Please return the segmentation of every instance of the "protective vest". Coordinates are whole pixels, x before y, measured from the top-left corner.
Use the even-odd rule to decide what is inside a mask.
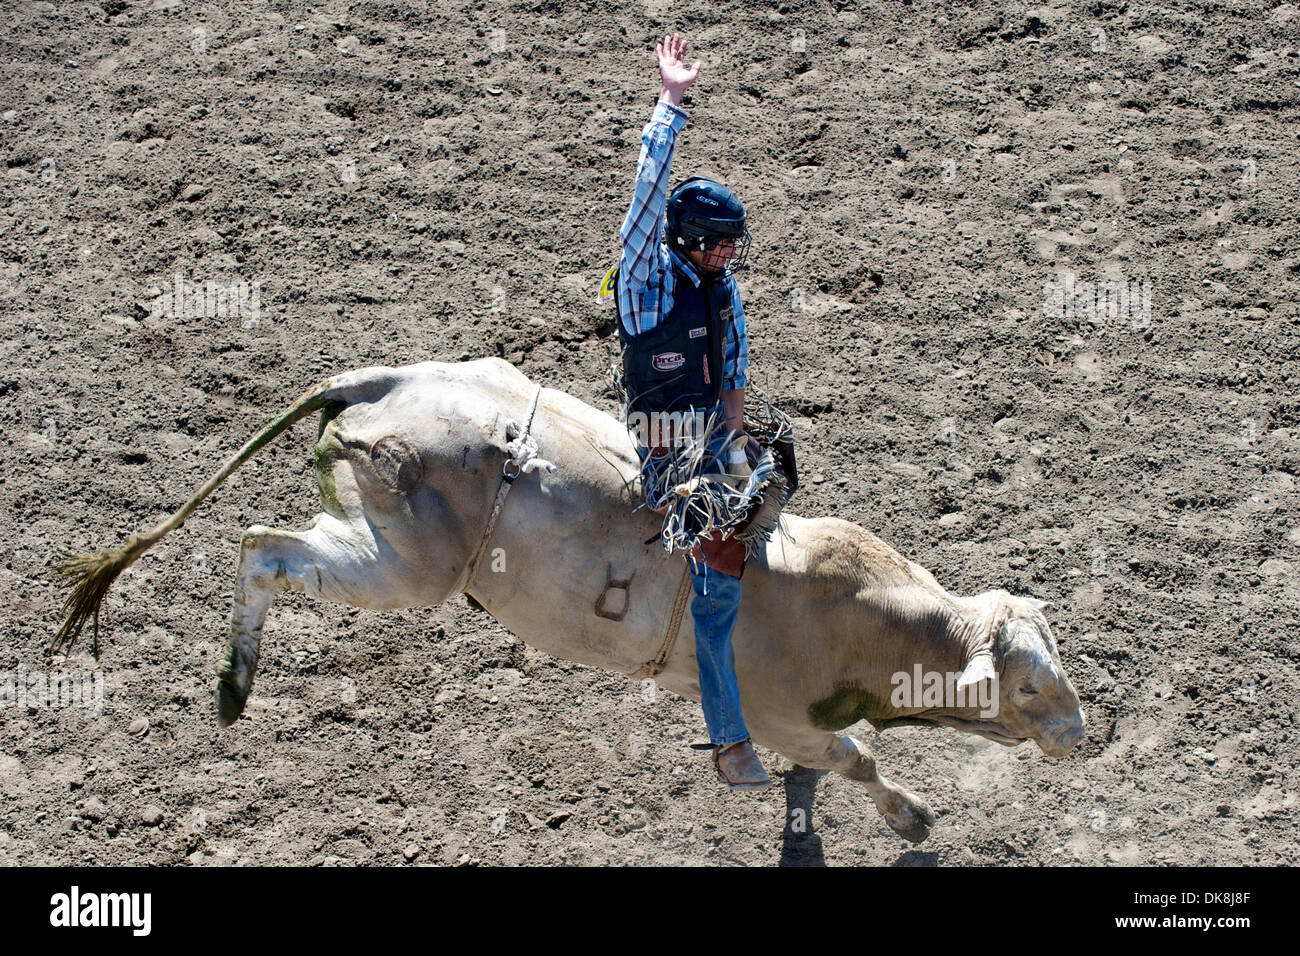
[[[624,386],[629,397],[629,410],[646,414],[681,411],[690,406],[705,410],[715,404],[721,396],[724,367],[725,328],[734,318],[730,292],[722,279],[705,276],[698,288],[674,262],[676,278],[673,309],[655,327],[635,336],[629,335],[620,314],[618,325],[622,354]]]

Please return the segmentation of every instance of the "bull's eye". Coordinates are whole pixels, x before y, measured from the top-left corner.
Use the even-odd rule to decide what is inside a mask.
[[[1019,689],[1019,693],[1023,695],[1030,696],[1037,695],[1038,691],[1034,688],[1029,686],[1023,686]]]

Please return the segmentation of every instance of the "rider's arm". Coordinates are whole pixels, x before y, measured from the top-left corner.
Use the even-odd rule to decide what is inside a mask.
[[[731,303],[733,311],[733,322],[727,323],[725,342],[725,356],[723,386],[725,390],[742,389],[747,385],[746,370],[749,364],[746,321],[738,286],[733,275],[730,280],[731,288]]]
[[[722,398],[728,427],[732,431],[743,432],[744,391],[746,384],[746,369],[749,363],[747,343],[747,333],[745,317],[737,284],[733,276],[731,280],[731,297],[734,323],[728,323],[725,335],[725,354]]]
[[[687,116],[679,106],[683,93],[695,81],[701,66],[699,60],[687,68],[685,58],[688,46],[677,33],[656,44],[655,50],[661,81],[660,95],[650,122],[643,131],[643,143],[632,204],[621,230],[624,249],[619,268],[619,311],[630,334],[637,335],[656,325],[661,319],[658,296],[646,293],[653,285],[657,293],[661,275],[668,267],[660,243],[661,226],[666,208],[670,168],[676,136],[684,126]]]
[[[722,397],[727,429],[733,432],[743,432],[744,388],[733,390],[723,390]]]
[[[676,137],[686,122],[687,114],[669,102],[662,100],[656,104],[651,120],[644,128],[633,199],[620,231],[623,247],[619,268],[619,310],[630,334],[636,335],[654,326],[661,318],[657,308],[643,309],[643,302],[647,288],[658,283],[661,266],[661,240],[673,151]]]

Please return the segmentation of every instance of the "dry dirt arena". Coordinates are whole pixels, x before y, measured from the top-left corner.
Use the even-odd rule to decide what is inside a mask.
[[[1054,4],[898,2],[307,2],[300,0],[4,2],[0,51],[0,283],[4,638],[0,650],[0,864],[1296,864],[1300,533],[1299,254],[1300,8],[1285,2],[1101,0]],[[791,510],[856,520],[965,595],[996,586],[1043,598],[1090,724],[1086,742],[1060,762],[945,730],[857,728],[890,776],[924,796],[941,815],[930,839],[914,848],[890,832],[860,785],[762,756],[780,777],[765,795],[725,793],[693,742],[705,736],[698,704],[532,651],[460,597],[434,609],[377,614],[285,596],[272,607],[261,669],[245,719],[219,732],[213,698],[240,532],[251,523],[300,528],[317,510],[310,419],[280,438],[120,580],[106,605],[99,665],[85,640],[55,671],[102,677],[102,709],[20,701],[17,688],[48,677],[43,650],[59,621],[54,554],[109,545],[169,514],[230,453],[313,381],[348,367],[502,355],[536,380],[613,412],[614,315],[595,301],[631,191],[640,136],[659,88],[652,44],[675,28],[695,42],[706,67],[690,94],[673,178],[710,173],[734,187],[750,209],[753,269],[744,276],[754,387],[794,416],[804,484]],[[259,320],[159,306],[179,281],[248,285],[260,296]]]

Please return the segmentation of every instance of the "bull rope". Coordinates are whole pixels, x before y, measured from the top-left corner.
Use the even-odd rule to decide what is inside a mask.
[[[628,675],[633,679],[642,680],[658,676],[663,670],[671,654],[676,642],[691,586],[690,565],[685,565],[678,592],[664,640],[656,657],[644,663],[635,671]]]
[[[517,436],[507,442],[506,449],[510,454],[502,466],[502,479],[486,526],[478,546],[455,588],[455,592],[462,592],[471,583],[479,562],[486,549],[502,509],[504,501],[513,483],[518,476],[542,468],[549,472],[556,470],[556,465],[537,456],[538,444],[531,431],[542,388],[539,383],[532,398],[526,423],[522,428],[515,420],[508,420],[506,424],[507,439]]]

